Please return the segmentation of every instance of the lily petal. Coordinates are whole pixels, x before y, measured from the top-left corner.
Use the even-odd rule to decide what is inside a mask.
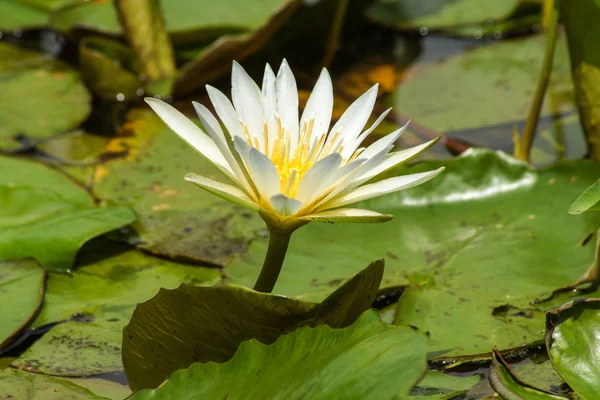
[[[263,143],[263,122],[264,112],[262,104],[261,94],[257,85],[247,73],[240,64],[234,61],[232,71],[232,96],[233,104],[237,113],[241,119],[247,126],[251,137],[257,139],[262,149]]]
[[[205,129],[209,134],[230,166],[238,181],[245,190],[248,195],[255,197],[254,192],[247,179],[233,155],[228,145],[223,132],[218,122],[211,112],[206,107],[201,104],[193,101],[192,103]]]
[[[331,78],[327,70],[323,68],[304,109],[300,122],[300,128],[312,118],[314,118],[314,122],[313,133],[319,136],[323,134],[327,134],[331,121],[334,100],[332,83]]]
[[[296,199],[290,198],[281,193],[273,196],[270,199],[271,205],[274,209],[278,213],[283,216],[290,216],[295,214],[301,207],[302,203]]]
[[[352,184],[357,186],[392,168],[410,160],[437,143],[440,138],[437,138],[417,146],[399,151],[390,152],[384,160],[373,168],[367,169],[352,182]]]
[[[268,199],[281,192],[279,175],[275,166],[271,160],[259,151],[254,148],[251,148],[248,155],[247,166],[253,181],[263,198]]]
[[[304,216],[299,218],[301,220],[321,222],[332,223],[379,223],[388,221],[392,219],[394,215],[386,214],[381,214],[373,211],[361,209],[353,209],[349,208],[347,209],[342,209],[330,210]]]
[[[403,127],[379,139],[365,149],[360,155],[363,158],[370,158],[385,148],[395,143],[408,126],[408,123],[403,126]]]
[[[328,188],[332,180],[336,176],[343,157],[337,153],[333,153],[320,160],[311,167],[303,176],[297,189],[295,197],[304,204],[307,205],[315,198],[321,195]]]
[[[278,133],[277,130],[277,121],[276,116],[278,115],[277,104],[276,77],[269,64],[267,64],[265,70],[262,87],[262,92],[263,104],[267,126],[269,136],[268,146],[268,150],[265,145],[265,154],[272,154],[274,144]]]
[[[153,98],[145,98],[146,102],[170,128],[197,151],[205,157],[227,176],[235,182],[237,182],[236,176],[213,140],[208,136],[195,124],[172,106],[160,100]]]
[[[352,103],[333,127],[330,132],[327,142],[328,144],[335,134],[340,130],[340,140],[347,141],[354,141],[362,130],[363,129],[371,114],[375,103],[378,88],[378,84],[376,84]]]
[[[235,136],[244,136],[243,128],[239,120],[239,117],[230,100],[219,90],[209,85],[206,85],[207,92],[217,114],[225,126],[232,138]]]
[[[350,157],[356,150],[368,135],[370,135],[392,110],[392,108],[389,108],[380,115],[376,121],[372,124],[370,128],[361,133],[352,145],[346,145],[342,155],[346,158]]]
[[[384,180],[371,184],[360,187],[349,193],[343,196],[336,198],[320,207],[326,209],[339,207],[375,197],[410,188],[421,184],[433,178],[441,173],[445,169],[443,167],[436,170],[420,173],[395,177]]]
[[[298,93],[295,78],[286,60],[284,59],[278,72],[276,81],[277,97],[278,113],[285,128],[289,129],[290,135],[290,151],[293,153],[298,143],[298,131],[299,127],[298,116]]]
[[[199,186],[203,189],[224,199],[244,207],[257,211],[261,209],[261,207],[253,201],[241,190],[233,186],[229,185],[198,175],[190,173],[185,176],[186,181],[192,182]]]

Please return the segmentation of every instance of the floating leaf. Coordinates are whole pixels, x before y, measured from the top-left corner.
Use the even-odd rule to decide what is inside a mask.
[[[6,94],[0,98],[0,150],[17,146],[16,135],[23,135],[30,138],[41,138],[65,132],[78,126],[87,116],[90,110],[90,97],[76,70],[66,64],[47,55],[19,48],[7,43],[0,43],[0,91]]]
[[[483,127],[507,124],[506,132],[510,135],[514,126],[524,120],[535,89],[535,85],[542,61],[546,40],[544,34],[532,37],[508,41],[480,47],[423,68],[408,77],[398,85],[394,102],[403,115],[408,116],[416,122],[440,134],[452,132],[469,130],[469,136],[461,135],[461,138],[477,144]],[[576,111],[566,43],[563,34],[558,40],[549,87],[541,114],[542,118]]]
[[[51,12],[71,4],[84,1],[85,0],[0,0],[0,8],[2,12],[0,15],[0,31],[23,29],[42,28],[48,25]]]
[[[54,327],[17,359],[12,362],[12,366],[34,372],[66,376],[85,376],[122,370],[121,351],[122,331],[137,303],[145,301],[155,295],[160,288],[174,288],[185,282],[192,284],[208,284],[216,281],[220,275],[219,270],[187,266],[151,257],[134,250],[130,250],[95,261],[111,244],[101,241],[86,249],[79,259],[83,265],[70,275],[52,274],[48,279],[45,305],[36,323],[36,327],[59,321],[68,321]]]
[[[82,245],[92,238],[129,224],[134,221],[136,217],[132,210],[126,207],[94,207],[92,197],[84,190],[57,172],[41,164],[14,158],[0,157],[0,201],[2,205],[0,209],[0,259],[33,257],[45,268],[55,270],[66,270],[72,267],[77,252]]]
[[[133,100],[138,99],[137,91],[141,89],[142,85],[138,78],[135,56],[129,48],[117,41],[105,38],[92,36],[82,39],[79,44],[79,60],[83,78],[94,93],[107,100]]]
[[[323,324],[314,328],[306,326],[282,336],[273,345],[265,345],[254,339],[243,342],[231,360],[225,363],[195,363],[188,369],[174,372],[158,389],[141,391],[132,396],[132,400],[151,400],[181,398],[227,398],[231,400],[254,398],[269,399],[295,399],[308,398],[317,400],[335,398],[354,399],[375,398],[383,400],[388,399],[406,398],[411,388],[425,372],[426,336],[408,327],[395,327],[384,324],[374,311],[369,311],[350,327],[342,329],[333,329]]]
[[[584,0],[572,3],[566,2],[561,2],[561,19],[564,23],[569,45],[569,52],[571,59],[572,70],[578,107],[582,124],[586,133],[591,159],[600,160],[600,107],[600,55],[598,51],[598,42],[600,38],[600,28],[596,22],[600,17],[600,0]]]
[[[569,214],[573,215],[577,215],[587,211],[596,211],[600,210],[600,208],[597,203],[600,202],[600,180],[599,180],[585,190],[575,201],[571,206],[569,210]]]
[[[255,291],[241,287],[228,285],[219,287],[196,287],[184,285],[172,291],[161,290],[156,297],[137,307],[130,322],[123,331],[123,361],[130,385],[134,391],[146,388],[155,388],[174,371],[188,367],[195,362],[227,362],[233,355],[242,341],[252,338],[267,344],[273,343],[282,333],[292,331],[303,325],[313,326],[323,322],[333,327],[345,327],[351,325],[372,303],[378,290],[383,272],[383,262],[375,262],[332,294],[320,304],[310,303]]]
[[[86,387],[85,382],[81,382],[81,385],[74,383],[70,380],[44,375],[8,369],[0,371],[0,399],[7,399],[54,400],[119,400],[124,397],[106,397]],[[113,393],[119,395],[123,394],[126,395],[128,391],[122,390],[117,392],[113,390]]]
[[[357,207],[395,215],[395,219],[382,225],[325,225],[309,224],[295,232],[281,274],[273,292],[317,302],[356,271],[356,265],[378,257],[386,257],[386,270],[382,283],[383,287],[410,285],[420,287],[416,297],[400,297],[398,307],[403,310],[396,318],[406,324],[415,324],[431,334],[430,349],[448,357],[488,352],[494,345],[507,349],[540,339],[546,305],[530,305],[532,301],[578,278],[593,260],[593,245],[582,246],[587,236],[595,232],[600,224],[600,216],[589,212],[576,219],[563,212],[574,196],[600,177],[600,164],[582,160],[563,162],[546,169],[537,170],[502,153],[473,149],[460,157],[445,161],[428,162],[394,171],[394,175],[418,172],[446,166],[446,171],[433,182],[405,191],[364,202]],[[229,282],[247,286],[253,285],[267,247],[267,240],[255,239],[246,254],[230,263],[225,271]]]
[[[491,385],[501,398],[506,399],[548,400],[565,400],[565,397],[558,396],[553,393],[536,388],[520,380],[514,373],[495,348],[492,354],[492,363],[490,367],[489,380]]]
[[[600,299],[586,299],[585,300],[570,302],[558,308],[549,311],[547,315],[545,340],[548,353],[553,364],[556,369],[573,390],[583,398],[591,400],[597,398],[600,375],[600,366],[598,362],[598,354],[600,350],[600,344],[598,340],[600,327]]]
[[[466,392],[479,382],[480,379],[478,375],[463,378],[449,375],[442,372],[432,370],[427,372],[423,378],[411,392],[409,400],[448,400],[453,399]]]
[[[6,305],[2,310],[2,324],[0,324],[0,350],[8,345],[30,325],[37,315],[43,303],[45,288],[46,272],[36,261],[24,259],[26,260],[16,260],[0,261],[0,304]]]
[[[119,136],[109,142],[107,148],[115,155],[97,168],[94,189],[95,194],[102,199],[132,205],[140,217],[133,226],[134,230],[123,239],[142,249],[171,259],[223,266],[235,255],[245,251],[248,241],[254,237],[257,230],[264,229],[264,224],[255,213],[232,204],[200,189],[184,180],[186,173],[192,172],[218,179],[223,179],[220,172],[167,128],[151,110],[132,110]]]
[[[522,12],[521,8],[531,8],[531,4],[527,7],[526,1],[520,0],[506,0],[502,1],[490,0],[439,0],[426,2],[417,0],[379,0],[368,9],[367,16],[374,21],[399,30],[414,30],[423,27],[433,30],[456,28],[461,28],[466,25],[474,25],[486,22],[491,23],[504,21]]]

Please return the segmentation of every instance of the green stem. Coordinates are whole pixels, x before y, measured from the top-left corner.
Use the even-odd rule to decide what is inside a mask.
[[[331,63],[339,47],[342,30],[345,17],[349,1],[350,0],[337,0],[337,6],[335,12],[333,24],[330,34],[326,51],[322,60],[321,65],[323,67],[328,67]]]
[[[555,0],[552,9],[550,16],[550,23],[542,68],[537,84],[533,101],[531,104],[521,139],[516,141],[515,146],[515,156],[520,159],[529,162],[533,141],[545,95],[548,86],[552,68],[557,39],[559,15],[557,1]]]
[[[291,231],[279,231],[271,230],[269,238],[269,243],[267,252],[262,269],[254,287],[255,292],[256,291],[267,293],[271,293],[276,283],[280,273],[285,257],[292,233]]]
[[[124,33],[137,59],[139,71],[150,81],[155,81],[176,75],[176,66],[172,46],[164,24],[160,5],[158,0],[116,0],[115,4]]]

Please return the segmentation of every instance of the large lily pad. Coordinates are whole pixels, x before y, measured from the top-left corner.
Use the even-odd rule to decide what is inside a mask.
[[[384,324],[373,310],[366,313],[352,326],[342,329],[333,329],[325,325],[300,328],[294,332],[281,336],[273,345],[266,345],[254,340],[243,341],[233,358],[228,363],[195,363],[188,369],[175,372],[159,389],[139,391],[131,399],[138,400],[184,398],[227,398],[232,400],[253,398],[270,399],[329,399],[333,398],[356,399],[372,398],[383,399],[406,398],[413,385],[419,380],[426,370],[425,356],[427,339],[425,335],[407,327],[395,327]]]
[[[394,101],[398,110],[418,123],[441,134],[458,131],[469,130],[468,140],[475,144],[480,143],[478,128],[494,125],[507,124],[509,137],[513,126],[524,120],[532,98],[542,62],[546,39],[542,34],[533,37],[507,41],[478,48],[424,68],[411,75],[398,86]],[[541,113],[542,117],[572,112],[576,111],[567,47],[563,34],[558,40],[549,86]]]
[[[424,26],[430,30],[454,28],[483,23],[488,21],[493,23],[503,21],[516,14],[521,6],[526,1],[520,0],[506,0],[502,1],[490,0],[437,0],[431,1],[409,0],[379,0],[368,9],[367,16],[375,21],[387,26],[402,30],[418,29]]]
[[[73,3],[85,1],[86,0],[0,0],[0,8],[2,12],[0,15],[0,31],[21,29],[42,28],[48,25],[51,12]]]
[[[101,241],[84,250],[79,262],[84,264],[71,275],[52,274],[48,279],[45,306],[36,322],[37,326],[59,321],[68,321],[54,327],[17,359],[12,362],[12,366],[31,371],[66,376],[85,376],[122,370],[121,353],[122,328],[127,323],[136,304],[147,300],[157,293],[160,288],[174,288],[185,282],[192,284],[206,284],[215,282],[221,273],[217,270],[182,265],[148,256],[134,250],[130,250],[96,261],[99,254],[104,254],[111,244]]]
[[[24,331],[37,315],[42,305],[44,297],[46,272],[35,260],[24,260],[0,261],[0,303],[11,307],[4,307],[2,313],[2,324],[0,324],[0,349],[4,348],[15,338]]]
[[[9,369],[0,371],[0,398],[6,399],[51,400],[120,400],[127,395],[127,390],[111,389],[108,382],[102,386],[109,387],[109,389],[103,388],[88,388],[83,380],[76,383],[69,380],[50,376]]]
[[[600,350],[600,343],[598,339],[600,326],[600,299],[588,299],[581,301],[568,303],[563,306],[548,312],[547,319],[546,344],[551,361],[556,369],[570,386],[584,399],[591,400],[597,398],[600,381],[600,368],[598,361]]]
[[[41,138],[68,131],[78,126],[87,116],[90,110],[90,97],[76,70],[66,64],[47,55],[18,48],[8,43],[0,43],[0,92],[11,94],[0,97],[0,149],[18,146],[18,142],[14,139],[17,134],[32,138]]]
[[[33,257],[46,268],[56,270],[67,270],[73,266],[76,253],[84,243],[97,236],[129,224],[137,218],[129,207],[94,207],[92,197],[84,190],[59,173],[42,164],[9,157],[0,157],[0,197],[2,204],[0,211],[0,259]]]
[[[252,30],[262,25],[276,8],[286,0],[257,0],[247,1],[231,0],[215,2],[208,0],[190,2],[186,0],[170,0],[161,3],[164,15],[166,27],[174,43],[180,45],[194,43],[208,43],[226,33],[237,33]],[[100,2],[89,2],[62,9],[53,15],[52,27],[64,33],[68,33],[75,29],[90,30],[96,32],[113,35],[121,35],[122,31],[112,2],[104,1]]]
[[[245,251],[248,241],[254,237],[257,230],[264,228],[264,224],[255,213],[239,207],[197,188],[182,178],[189,172],[194,172],[217,179],[223,179],[220,173],[207,161],[167,128],[151,110],[133,110],[119,135],[106,146],[115,155],[97,168],[94,189],[95,194],[100,198],[133,206],[139,215],[139,221],[132,226],[135,230],[124,239],[147,251],[173,259],[205,264],[224,265],[235,255]]]
[[[379,287],[383,272],[383,261],[372,264],[341,287],[320,304],[304,302],[280,296],[257,292],[238,286],[229,285],[203,288],[184,285],[173,291],[161,290],[157,296],[136,308],[130,323],[123,329],[123,361],[130,386],[135,391],[146,388],[155,388],[174,371],[186,368],[196,362],[226,362],[231,358],[243,341],[252,338],[266,344],[272,343],[283,333],[292,331],[303,325],[315,326],[320,323],[327,323],[330,327],[339,328],[349,326],[366,310],[371,306]]]
[[[395,174],[428,170],[445,165],[447,170],[433,181],[410,190],[364,202],[357,206],[395,215],[395,219],[382,225],[307,225],[294,233],[283,269],[274,291],[306,300],[318,301],[356,271],[356,266],[378,257],[387,258],[383,286],[413,285],[422,289],[413,296],[400,297],[400,312],[396,317],[397,323],[414,324],[431,333],[430,350],[449,356],[489,352],[494,345],[504,349],[511,348],[540,339],[544,318],[544,305],[529,305],[535,299],[578,278],[593,260],[592,245],[583,246],[584,240],[600,226],[600,216],[590,212],[576,218],[566,215],[568,206],[580,192],[596,180],[600,172],[600,164],[587,161],[568,161],[543,170],[537,170],[504,154],[483,150],[472,150],[460,157],[442,162],[430,162],[396,170]],[[249,286],[253,284],[267,246],[266,240],[254,240],[245,255],[233,261],[226,270],[230,282]]]

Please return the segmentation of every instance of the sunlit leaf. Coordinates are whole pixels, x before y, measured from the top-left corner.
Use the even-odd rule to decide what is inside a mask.
[[[590,210],[595,211],[600,210],[600,208],[597,203],[600,202],[600,180],[589,187],[574,201],[569,210],[569,214],[573,215],[577,215]]]
[[[597,361],[600,350],[599,332],[600,328],[600,299],[587,299],[580,301],[570,302],[561,307],[549,311],[547,315],[546,330],[546,345],[553,365],[565,380],[583,399],[590,400],[597,398],[600,381],[600,366]]]
[[[146,388],[156,388],[171,372],[188,367],[195,362],[225,362],[231,358],[242,341],[253,338],[264,344],[273,343],[281,334],[305,325],[315,326],[319,323],[326,323],[332,327],[339,328],[351,325],[372,303],[378,290],[383,272],[383,262],[375,262],[338,289],[320,304],[305,302],[285,297],[258,292],[237,286],[227,285],[219,287],[196,287],[185,285],[170,291],[162,291],[152,299],[137,307],[130,322],[123,331],[123,360],[130,385],[134,391]]]
[[[410,328],[389,326],[380,321],[376,313],[372,311],[366,313],[352,326],[342,329],[333,329],[325,325],[298,328],[295,332],[283,335],[273,345],[265,345],[256,340],[249,340],[242,343],[233,358],[225,363],[195,363],[188,369],[174,372],[159,389],[139,391],[131,400],[186,398],[226,398],[231,400],[252,398],[263,399],[330,399],[334,398],[355,399],[374,398],[383,400],[401,398],[406,398],[412,386],[419,380],[426,370],[425,358],[427,339],[425,335]]]
[[[0,304],[4,305],[2,309],[2,322],[0,326],[0,349],[4,348],[22,333],[33,321],[37,315],[42,305],[44,297],[46,274],[44,269],[33,260],[21,259],[23,260],[14,260],[0,261]]]

